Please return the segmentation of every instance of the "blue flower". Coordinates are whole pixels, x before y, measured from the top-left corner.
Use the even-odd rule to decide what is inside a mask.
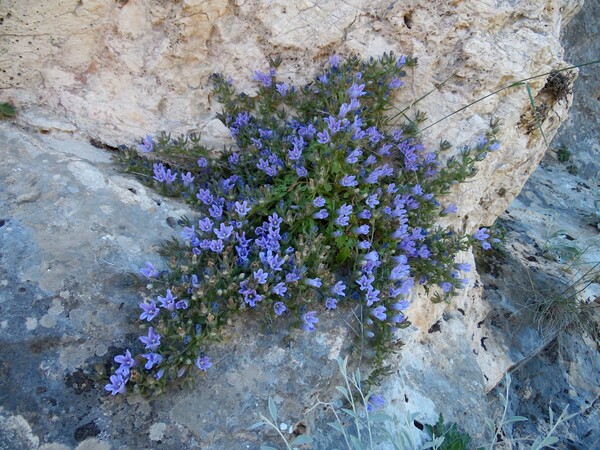
[[[182,181],[185,187],[189,187],[195,178],[196,177],[192,176],[191,172],[188,171],[186,174],[181,173],[181,175]]]
[[[114,357],[114,361],[120,364],[118,371],[126,377],[129,373],[129,369],[137,366],[137,362],[133,359],[131,354],[129,350],[126,350],[126,353],[123,355],[118,355]]]
[[[341,226],[347,226],[349,222],[349,216],[352,212],[353,207],[351,206],[353,205],[343,204],[338,210],[338,216],[335,221],[335,224]]]
[[[368,235],[370,231],[370,229],[369,225],[364,224],[354,229],[355,233],[359,235]]]
[[[235,211],[240,217],[244,217],[251,209],[248,205],[248,203],[245,199],[243,202],[236,201],[234,205],[235,207]]]
[[[147,134],[145,138],[142,139],[142,143],[138,145],[139,150],[145,153],[152,152],[154,148],[154,144],[151,135]]]
[[[237,152],[233,152],[228,158],[228,161],[232,166],[237,164],[239,161],[239,155]]]
[[[209,209],[209,212],[210,216],[216,219],[221,219],[223,210],[222,211],[222,207],[219,204],[213,203]]]
[[[202,357],[198,357],[195,362],[196,367],[201,371],[207,371],[211,366],[212,368],[212,364],[210,361],[210,357],[206,356]]]
[[[157,296],[158,300],[161,304],[161,307],[168,310],[172,312],[175,308],[175,304],[174,300],[178,297],[174,297],[170,289],[168,289],[165,297]]]
[[[234,227],[230,225],[228,226],[224,224],[226,223],[221,223],[219,229],[213,229],[213,231],[219,240],[220,239],[226,239],[230,237],[233,231]]]
[[[181,231],[181,235],[184,240],[190,241],[194,238],[196,237],[195,231],[195,227],[193,225],[190,229],[190,227],[186,227]]]
[[[391,89],[396,89],[403,85],[404,83],[398,78],[393,78],[391,82],[387,86]]]
[[[257,280],[258,284],[263,284],[267,283],[268,273],[263,271],[263,269],[257,269],[259,270],[253,272],[254,279]]]
[[[340,185],[346,187],[353,187],[358,185],[358,183],[356,180],[356,176],[354,175],[345,175],[340,182]]]
[[[339,65],[340,61],[339,55],[335,54],[329,57],[329,64],[331,65],[332,69],[337,69]]]
[[[308,173],[307,169],[303,166],[300,166],[296,168],[296,172],[299,177],[305,177],[309,174]]]
[[[321,278],[305,278],[305,284],[306,284],[312,287],[319,288],[321,287],[322,283],[320,279]]]
[[[140,320],[147,320],[149,323],[153,319],[158,315],[160,311],[157,307],[155,302],[153,300],[149,303],[140,303],[139,306],[143,311],[140,316]]]
[[[280,282],[272,288],[272,292],[278,295],[279,296],[284,296],[284,295],[287,290],[287,288],[283,282]]]
[[[281,302],[276,302],[274,305],[274,311],[277,316],[280,316],[283,312],[287,310],[286,306]]]
[[[455,265],[455,267],[456,269],[464,272],[470,272],[471,268],[470,264],[466,263],[459,263]]]
[[[181,300],[175,303],[175,308],[178,309],[188,309],[189,305],[187,300],[183,299],[185,300]]]
[[[404,299],[393,304],[391,307],[392,310],[397,311],[404,310],[408,308],[409,306],[409,301],[406,299]]]
[[[451,283],[447,282],[443,282],[439,283],[439,285],[442,289],[445,292],[449,292],[452,288],[453,287]]]
[[[363,153],[360,148],[356,148],[346,157],[345,161],[350,164],[354,164],[354,163],[358,162],[360,155],[361,157]]]
[[[371,247],[371,243],[368,241],[359,241],[359,243],[357,245],[358,248],[361,249],[368,249]]]
[[[197,160],[197,163],[200,168],[204,168],[208,166],[208,162],[206,158],[202,157]]]
[[[345,292],[346,286],[342,281],[338,281],[335,285],[330,288],[330,290],[333,294],[344,297],[345,296]]]
[[[280,95],[284,98],[287,93],[289,88],[287,84],[288,83],[282,82],[284,83],[278,83],[276,84],[276,88]]]
[[[270,87],[272,83],[272,80],[275,75],[275,69],[271,68],[267,74],[263,73],[259,71],[255,71],[253,77],[254,80],[261,82],[264,87]]]
[[[214,199],[213,195],[211,194],[210,190],[201,188],[199,189],[198,190],[198,194],[197,192],[196,197],[206,205],[210,205],[213,203]]]
[[[458,207],[454,204],[450,204],[443,210],[441,214],[447,215],[448,214],[453,214],[457,212],[458,211]]]
[[[209,232],[212,230],[213,222],[210,218],[207,217],[200,220],[199,221],[199,226],[201,230],[205,232]]]
[[[110,377],[110,384],[107,384],[104,389],[110,392],[113,396],[118,393],[125,394],[125,386],[129,379],[130,378],[125,378],[120,374],[115,374]]]
[[[337,307],[337,301],[336,299],[331,297],[327,297],[325,301],[325,304],[326,308],[330,310],[338,308]]]
[[[350,98],[356,98],[367,94],[368,93],[364,92],[365,84],[361,84],[359,85],[355,83],[348,89],[348,91],[347,92]]]
[[[303,320],[302,328],[306,331],[310,332],[316,330],[315,325],[319,320],[316,316],[316,311],[309,311],[301,316],[302,322]]]
[[[372,215],[370,210],[364,210],[360,212],[357,215],[358,218],[366,220],[370,219]]]
[[[144,367],[148,370],[152,369],[153,366],[158,365],[164,360],[163,356],[157,353],[151,352],[153,353],[142,354],[141,356],[148,360],[147,361]]]
[[[328,217],[328,213],[326,209],[322,209],[313,214],[312,217],[316,219],[324,219]]]
[[[371,208],[373,208],[380,203],[378,200],[378,194],[376,193],[368,196],[365,201],[367,205]]]
[[[139,337],[140,341],[145,344],[145,348],[155,351],[160,345],[161,334],[155,333],[153,327],[149,327],[148,334],[147,336],[143,336]]]
[[[326,144],[326,143],[330,142],[330,138],[329,134],[327,130],[323,130],[323,132],[317,133],[318,142],[322,144]]]
[[[378,319],[378,320],[383,321],[388,317],[385,313],[386,309],[384,306],[377,306],[376,308],[372,309],[371,310],[371,314]]]
[[[215,240],[211,240],[209,246],[210,250],[214,252],[215,253],[221,253],[224,249],[224,244],[222,240],[221,239],[217,239]]]
[[[154,266],[149,262],[146,263],[146,268],[144,268],[140,269],[140,272],[145,276],[149,278],[157,278],[160,274],[160,272],[154,268]]]
[[[385,404],[385,399],[381,396],[376,394],[372,394],[368,396],[367,410],[370,414],[373,410],[382,408]]]
[[[316,207],[320,208],[324,206],[326,202],[326,200],[322,197],[319,196],[313,200],[313,205]]]

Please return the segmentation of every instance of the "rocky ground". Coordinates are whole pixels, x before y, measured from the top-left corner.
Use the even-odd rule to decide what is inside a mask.
[[[280,445],[274,432],[249,429],[259,411],[267,411],[267,398],[272,395],[289,430],[307,431],[320,442],[313,448],[330,448],[340,442],[324,425],[329,418],[322,412],[305,414],[311,405],[331,397],[338,382],[335,358],[346,353],[351,345],[342,317],[330,315],[308,339],[300,331],[262,330],[250,316],[232,326],[214,352],[215,367],[190,386],[176,388],[161,398],[147,399],[136,396],[112,398],[102,389],[111,360],[139,336],[133,321],[145,293],[127,276],[148,261],[161,265],[156,253],[159,242],[179,232],[177,218],[190,212],[183,203],[163,198],[116,170],[108,152],[75,135],[69,125],[36,113],[30,124],[0,122],[0,331],[0,449],[112,449],[163,448],[192,449],[257,448],[263,442]],[[421,412],[420,422],[433,422],[439,412],[463,426],[480,444],[491,438],[484,428],[484,417],[494,418],[502,404],[499,398],[503,385],[487,393],[503,375],[498,368],[510,366],[513,380],[508,411],[530,419],[503,433],[504,446],[525,447],[517,439],[546,433],[549,405],[557,415],[566,406],[580,414],[558,430],[561,449],[586,449],[600,448],[600,354],[596,343],[579,328],[554,320],[562,314],[553,313],[540,320],[540,303],[565,296],[585,271],[600,260],[599,233],[595,216],[600,187],[596,177],[598,149],[598,70],[592,66],[581,70],[570,121],[551,146],[555,149],[565,143],[574,156],[564,165],[553,149],[499,221],[508,230],[504,250],[478,258],[479,280],[473,280],[470,292],[451,305],[428,311],[439,319],[420,332],[408,330],[404,336],[406,346],[396,362],[399,370],[380,387],[388,396],[390,413]],[[573,63],[593,60],[598,51],[585,37],[598,35],[594,2],[590,2],[565,32],[564,42]],[[580,300],[597,306],[598,284],[581,291]],[[575,259],[577,249],[585,252]]]

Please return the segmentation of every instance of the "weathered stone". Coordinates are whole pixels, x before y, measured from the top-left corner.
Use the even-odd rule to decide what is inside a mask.
[[[430,115],[430,124],[468,104],[515,81],[535,76],[563,66],[559,32],[581,5],[581,1],[478,2],[477,8],[468,2],[416,1],[390,3],[386,1],[322,2],[293,2],[264,0],[195,2],[172,2],[131,0],[126,2],[54,0],[40,4],[11,0],[0,5],[3,33],[0,52],[5,60],[12,61],[0,81],[3,99],[13,100],[22,112],[41,103],[60,118],[64,128],[76,127],[81,133],[112,145],[131,142],[137,137],[160,130],[176,132],[199,130],[211,134],[215,105],[210,102],[208,76],[216,71],[231,75],[242,88],[252,87],[249,79],[253,70],[266,68],[268,57],[282,55],[284,62],[279,75],[297,84],[309,81],[329,54],[376,56],[387,50],[418,56],[420,65],[408,75],[406,90],[396,99],[396,106],[404,109],[433,89],[435,93],[420,100],[408,113],[418,109]],[[426,141],[433,146],[446,137],[459,146],[473,141],[484,132],[490,117],[503,119],[503,150],[481,165],[479,177],[454,193],[462,208],[463,226],[470,230],[481,223],[491,223],[517,193],[545,151],[538,131],[528,136],[520,122],[531,106],[525,87],[506,89],[427,130]],[[565,116],[570,97],[550,105],[542,127],[550,139]],[[540,92],[547,79],[543,75],[528,82],[534,97]],[[19,119],[35,125],[38,120],[25,113]]]

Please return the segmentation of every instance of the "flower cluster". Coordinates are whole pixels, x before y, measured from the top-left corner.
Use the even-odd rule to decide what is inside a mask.
[[[301,90],[277,80],[277,60],[267,72],[253,74],[260,85],[257,98],[237,94],[230,81],[217,74],[212,76],[216,97],[225,109],[219,117],[229,128],[237,146],[216,157],[194,145],[168,140],[156,143],[148,135],[138,148],[145,153],[153,152],[161,160],[161,149],[177,147],[184,158],[173,164],[174,157],[153,163],[150,183],[185,196],[199,213],[194,220],[184,218],[181,239],[164,244],[164,254],[169,256],[169,269],[159,273],[150,262],[139,272],[163,289],[153,298],[140,304],[140,320],[148,324],[147,334],[139,338],[144,350],[134,358],[129,350],[114,359],[119,365],[106,388],[111,394],[123,393],[129,381],[141,389],[161,389],[166,383],[189,373],[206,371],[212,364],[205,347],[232,313],[259,309],[268,322],[291,316],[302,329],[311,333],[318,326],[319,316],[344,304],[361,310],[363,336],[380,341],[390,338],[396,329],[407,324],[405,313],[416,285],[451,295],[467,283],[461,276],[471,268],[454,260],[457,253],[478,242],[487,248],[489,235],[484,227],[471,236],[436,226],[437,217],[457,213],[456,205],[443,205],[440,199],[453,184],[474,173],[474,164],[498,147],[495,125],[473,148],[462,149],[460,156],[442,164],[436,151],[427,150],[417,138],[414,127],[389,123],[386,115],[394,89],[401,87],[406,66],[415,61],[390,54],[366,63],[354,57],[342,64],[337,56],[330,59],[329,67]]]

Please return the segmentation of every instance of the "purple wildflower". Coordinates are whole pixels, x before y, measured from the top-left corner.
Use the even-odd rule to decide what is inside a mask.
[[[114,357],[114,361],[120,364],[119,370],[122,375],[126,376],[129,374],[129,369],[137,366],[137,362],[133,359],[131,354],[129,350],[126,350],[126,353],[123,355],[118,355]]]
[[[160,345],[161,334],[155,333],[153,327],[149,327],[148,334],[147,336],[143,336],[139,337],[140,341],[145,344],[145,348],[155,351]]]
[[[201,371],[206,371],[213,365],[210,361],[210,357],[206,356],[202,357],[198,357],[195,362],[196,367]]]
[[[280,282],[272,288],[272,292],[279,296],[284,296],[284,295],[287,290],[287,288],[283,282]]]
[[[331,297],[327,297],[325,301],[325,304],[326,308],[330,310],[338,308],[337,307],[337,301],[336,299]]]
[[[257,280],[258,284],[264,284],[268,281],[267,280],[269,274],[262,269],[258,269],[258,270],[253,272],[254,279]]]
[[[371,394],[368,398],[367,408],[367,412],[370,413],[374,411],[375,409],[379,409],[383,407],[385,404],[385,400],[382,396],[375,394]]]
[[[370,230],[370,229],[369,225],[364,224],[354,229],[355,233],[359,235],[368,235]]]
[[[289,89],[288,84],[284,82],[282,83],[278,83],[276,84],[276,88],[279,93],[282,97],[285,97]]]
[[[376,308],[372,309],[371,310],[371,314],[378,319],[378,320],[383,321],[388,317],[385,313],[386,309],[384,306],[377,306]]]
[[[326,143],[330,142],[330,138],[329,134],[327,130],[323,130],[323,132],[317,133],[318,142],[322,144],[326,144]]]
[[[322,284],[320,278],[305,278],[305,283],[309,286],[316,288],[320,288]]]
[[[342,281],[338,281],[335,285],[330,288],[330,290],[333,294],[344,297],[345,296],[345,292],[346,286]]]
[[[204,168],[208,166],[208,162],[206,158],[202,157],[197,160],[197,163],[200,168]]]
[[[315,325],[319,320],[316,316],[316,311],[309,311],[301,316],[301,318],[304,323],[302,324],[302,328],[306,331],[310,332],[316,330]]]
[[[147,361],[144,367],[148,370],[152,369],[153,366],[158,365],[164,360],[163,356],[157,353],[152,352],[150,353],[140,355],[145,358]]]
[[[367,94],[368,93],[364,92],[365,84],[361,84],[359,85],[355,83],[348,89],[348,91],[347,92],[350,98],[356,98]]]
[[[195,178],[196,177],[192,176],[191,172],[188,171],[186,174],[181,173],[181,175],[182,181],[185,187],[189,187]]]
[[[358,183],[356,180],[356,176],[354,175],[345,175],[340,182],[340,185],[346,187],[353,187],[358,185]]]
[[[147,320],[149,323],[153,319],[158,315],[160,311],[157,307],[155,302],[153,300],[149,303],[140,303],[139,306],[143,311],[140,316],[140,320]]]
[[[104,389],[110,392],[113,396],[118,393],[125,394],[125,386],[129,379],[130,378],[125,378],[120,374],[115,374],[110,377],[110,384],[107,384]]]
[[[283,312],[287,310],[286,306],[281,302],[276,302],[274,305],[274,311],[277,316],[280,316]]]
[[[160,272],[154,268],[154,266],[149,262],[146,263],[146,268],[141,268],[140,271],[143,275],[149,278],[157,278],[160,274]]]
[[[360,156],[362,156],[363,152],[360,148],[356,148],[346,157],[345,161],[350,164],[352,164],[357,163]]]
[[[157,296],[158,300],[161,304],[161,307],[168,310],[172,312],[175,308],[175,304],[174,300],[178,297],[174,297],[170,289],[168,289],[165,297]]]
[[[219,229],[213,229],[213,231],[217,237],[218,239],[222,239],[224,240],[230,237],[233,231],[234,227],[231,225],[228,226],[224,224],[226,223],[221,223]]]
[[[145,138],[142,139],[142,143],[138,145],[139,150],[145,153],[152,152],[154,148],[154,144],[151,135],[147,134]]]
[[[251,209],[248,205],[248,203],[245,199],[243,202],[236,201],[234,205],[235,207],[235,211],[240,217],[244,217]]]
[[[319,207],[319,208],[324,206],[326,202],[324,198],[319,196],[313,200],[313,204],[315,207]]]
[[[328,213],[326,209],[322,209],[313,214],[312,217],[316,219],[324,219],[328,217]]]

